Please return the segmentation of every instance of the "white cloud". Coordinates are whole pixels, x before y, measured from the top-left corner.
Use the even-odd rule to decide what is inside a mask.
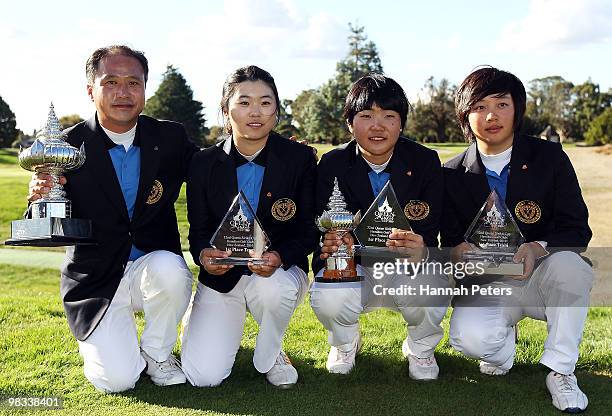
[[[344,54],[347,48],[347,41],[348,31],[346,23],[342,24],[335,18],[327,13],[320,13],[310,17],[305,29],[300,35],[302,38],[298,45],[294,46],[292,55],[296,57],[329,59],[330,58],[338,59]]]
[[[301,56],[304,50],[308,59],[329,59],[331,50],[337,58],[342,52],[346,43],[346,25],[326,13],[322,13],[308,17],[301,15],[294,4],[288,0],[225,0],[222,13],[197,17],[169,34],[171,46],[176,52],[187,51],[191,54],[195,45],[203,55],[217,59],[244,61],[250,59],[262,59],[272,55],[276,58]]]
[[[178,67],[193,88],[196,98],[204,103],[208,117],[208,125],[217,123],[217,109],[224,80],[232,71],[241,66],[253,64],[270,71],[274,77],[281,97],[291,97],[299,92],[298,88],[320,84],[332,75],[335,63],[346,54],[348,30],[347,22],[341,21],[325,12],[310,15],[302,12],[292,0],[225,0],[223,9],[220,13],[194,17],[184,22],[182,26],[167,35],[167,45],[162,45],[155,55],[150,56],[152,75],[163,72],[163,68],[168,62]],[[148,89],[151,94],[156,87],[154,79]],[[296,83],[296,76],[301,82]]]
[[[528,13],[522,20],[511,22],[505,26],[497,43],[497,48],[512,51],[556,52],[575,49],[579,47],[597,43],[609,43],[612,39],[612,8],[607,0],[532,0]]]
[[[30,134],[33,129],[43,126],[47,116],[49,103],[53,100],[58,116],[78,112],[86,116],[90,107],[85,93],[84,58],[91,52],[84,42],[84,38],[74,37],[61,33],[53,33],[43,38],[25,29],[5,26],[3,31],[11,34],[2,45],[2,53],[5,59],[0,70],[0,94],[16,115],[17,127]]]
[[[0,94],[16,115],[18,127],[28,132],[41,126],[46,118],[49,102],[53,100],[58,116],[77,112],[83,117],[89,117],[95,109],[85,94],[84,62],[95,47],[115,43],[124,43],[144,51],[150,63],[150,81],[147,87],[147,97],[155,92],[167,64],[173,64],[182,72],[193,89],[195,98],[204,102],[210,123],[216,123],[217,108],[223,83],[228,74],[240,66],[254,64],[270,71],[275,77],[281,97],[290,97],[306,86],[317,86],[332,75],[335,62],[344,56],[346,49],[347,23],[327,13],[305,13],[295,0],[225,0],[217,12],[207,11],[206,3],[196,12],[182,16],[180,21],[170,19],[162,26],[156,26],[145,19],[118,19],[113,16],[80,17],[72,20],[69,27],[51,24],[35,25],[0,20],[0,34],[3,56],[14,58],[4,60],[0,68]]]

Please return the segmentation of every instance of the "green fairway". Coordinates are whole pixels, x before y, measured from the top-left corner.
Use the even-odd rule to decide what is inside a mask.
[[[279,391],[268,385],[252,366],[252,358],[257,326],[252,319],[248,318],[242,345],[232,375],[218,388],[196,388],[186,385],[162,388],[153,385],[148,378],[142,378],[134,390],[123,394],[103,395],[95,391],[82,374],[82,363],[76,342],[68,330],[58,293],[59,277],[56,270],[0,265],[0,375],[0,395],[63,396],[65,409],[52,414],[83,415],[183,415],[212,414],[291,415],[303,414],[382,415],[422,414],[525,415],[559,414],[553,409],[544,384],[546,371],[537,364],[545,336],[545,323],[528,320],[521,322],[516,365],[507,377],[489,377],[480,374],[476,363],[451,350],[445,337],[436,352],[442,375],[437,382],[419,383],[408,379],[407,364],[401,355],[401,344],[405,335],[405,327],[399,314],[388,311],[379,311],[361,317],[364,346],[354,372],[346,377],[328,375],[324,367],[328,349],[325,332],[306,302],[299,307],[291,322],[285,338],[285,348],[301,376],[298,385],[293,390]],[[609,390],[612,379],[612,313],[610,309],[599,308],[591,310],[585,331],[577,374],[582,388],[590,396],[589,415],[606,414],[612,406]],[[0,408],[0,414],[26,414],[14,413]],[[138,325],[142,330],[142,318],[138,317]],[[448,317],[443,323],[448,332]]]
[[[0,188],[2,191],[0,209],[0,241],[6,240],[10,235],[10,221],[21,218],[27,206],[27,202],[26,198],[27,192],[27,187],[31,173],[22,169],[17,164],[17,154],[15,149],[0,149]]]

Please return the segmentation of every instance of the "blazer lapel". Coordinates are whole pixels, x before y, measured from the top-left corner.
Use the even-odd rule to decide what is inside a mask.
[[[389,169],[391,181],[399,202],[403,207],[408,201],[403,199],[408,198],[410,188],[412,184],[412,179],[414,164],[412,155],[408,152],[400,153],[401,146],[396,146],[394,152],[389,163]]]
[[[490,190],[484,169],[478,153],[477,144],[474,142],[467,148],[463,163],[465,171],[464,179],[466,182],[466,188],[473,191],[469,193],[478,207],[482,206],[490,192]],[[461,190],[456,190],[457,192],[461,192]]]
[[[526,140],[522,140],[517,134],[514,139],[510,165],[510,172],[508,180],[505,203],[510,207],[518,194],[528,194],[528,192],[524,192],[526,187],[530,187],[532,181],[529,180],[530,171],[529,168],[531,158],[531,154],[528,141]],[[533,166],[531,170],[533,172]]]
[[[139,183],[132,221],[136,220],[142,212],[146,201],[149,195],[158,170],[160,161],[159,138],[156,131],[152,130],[148,124],[141,118],[138,125],[136,134],[138,135],[140,148],[140,172]]]
[[[258,218],[265,216],[271,212],[271,207],[273,203],[280,195],[280,191],[279,186],[285,176],[285,164],[287,163],[282,161],[282,155],[278,155],[276,143],[279,140],[287,140],[271,133],[268,139],[268,150],[265,170],[262,184],[259,196],[257,214]]]
[[[224,149],[224,145],[229,145],[227,149],[231,149],[231,136],[228,136],[225,141],[217,145],[218,148],[216,161],[214,161],[215,165],[211,171],[214,176],[209,183],[215,187],[212,191],[212,194],[219,203],[220,208],[225,212],[229,209],[231,203],[238,193],[237,175],[234,160]]]
[[[121,188],[111,159],[105,144],[105,134],[97,122],[95,115],[86,122],[90,134],[84,139],[86,159],[86,164],[89,168],[92,177],[96,180],[111,203],[120,213],[125,220],[129,222],[129,216]]]
[[[343,179],[352,196],[356,199],[355,208],[361,210],[361,215],[364,215],[366,210],[367,210],[375,198],[366,167],[366,163],[358,152],[357,143],[353,140],[352,146],[354,147],[354,151],[351,155],[350,161],[351,165],[347,170]]]

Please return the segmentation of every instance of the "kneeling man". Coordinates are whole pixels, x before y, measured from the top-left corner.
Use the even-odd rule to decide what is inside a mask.
[[[62,178],[68,198],[72,201],[72,217],[92,220],[93,238],[97,240],[97,245],[69,247],[61,271],[61,293],[69,326],[77,340],[84,363],[84,375],[98,390],[109,393],[133,389],[144,367],[155,385],[168,385],[184,383],[186,379],[176,358],[171,354],[177,338],[177,327],[188,305],[191,294],[192,276],[182,255],[174,204],[185,179],[191,157],[199,149],[188,140],[184,127],[177,123],[157,120],[140,114],[144,106],[148,66],[147,60],[142,53],[121,44],[97,49],[86,63],[87,91],[96,108],[96,115],[66,131],[68,143],[76,147],[84,145],[86,156],[85,165]],[[51,178],[47,175],[35,174],[30,184],[30,202],[42,198],[49,192]],[[139,344],[133,311],[144,311],[145,326]]]

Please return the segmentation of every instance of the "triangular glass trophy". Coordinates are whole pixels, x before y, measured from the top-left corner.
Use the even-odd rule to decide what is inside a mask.
[[[213,263],[218,264],[247,265],[248,263],[257,264],[264,264],[265,260],[261,258],[262,254],[268,249],[270,242],[247,198],[245,196],[241,190],[233,201],[228,211],[217,229],[211,238],[210,243],[214,248],[225,251],[231,251],[230,257],[213,259]]]
[[[358,240],[361,253],[365,250],[378,247],[387,249],[386,244],[389,235],[394,228],[411,231],[411,227],[405,214],[398,201],[396,194],[390,181],[387,181],[366,212],[362,217],[357,227],[355,228],[354,233]]]
[[[523,275],[523,267],[522,263],[514,263],[512,259],[518,248],[525,240],[518,226],[505,203],[497,191],[493,189],[466,232],[464,237],[467,242],[475,246],[477,250],[465,253],[465,258],[471,262],[485,262],[485,274]]]

